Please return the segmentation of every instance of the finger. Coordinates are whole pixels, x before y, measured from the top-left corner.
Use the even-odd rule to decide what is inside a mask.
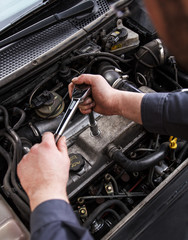
[[[67,150],[66,139],[63,135],[58,141],[57,143],[57,147],[59,151],[63,153],[67,153]]]
[[[28,155],[30,153],[36,153],[38,150],[39,144],[36,144],[32,146],[29,153],[28,152],[28,154],[24,155],[23,159],[26,159]]]
[[[29,152],[23,155],[22,159],[21,160],[20,163],[22,160],[27,159],[30,152],[30,151]],[[35,145],[39,145],[39,144],[35,144]],[[30,150],[31,150],[31,149]]]
[[[45,132],[42,137],[42,143],[46,143],[48,146],[52,147],[56,146],[55,139],[54,140],[54,135],[50,132]]]
[[[74,84],[71,82],[68,86],[69,97],[72,98],[72,93],[74,88]]]
[[[79,109],[82,110],[87,110],[92,109],[95,105],[95,103],[91,103],[91,104],[79,106]]]
[[[92,109],[85,110],[81,110],[80,108],[80,112],[85,115],[86,114],[88,114],[92,112]]]
[[[75,84],[82,84],[84,83],[89,85],[93,85],[94,82],[92,81],[96,80],[96,75],[87,74],[83,74],[79,76],[79,77],[71,79],[73,80],[71,81]]]
[[[89,97],[87,97],[84,101],[84,102],[79,104],[79,106],[83,106],[93,103],[93,99]]]

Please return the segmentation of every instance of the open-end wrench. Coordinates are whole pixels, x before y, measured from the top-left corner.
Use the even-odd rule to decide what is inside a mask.
[[[54,135],[55,135],[55,139],[56,143],[57,143],[59,139],[63,134],[65,130],[65,129],[76,111],[80,102],[81,104],[85,99],[85,98],[89,96],[91,92],[91,88],[90,86],[85,84],[80,84],[82,85],[75,85],[74,89],[73,90],[71,102],[66,111],[56,131]]]

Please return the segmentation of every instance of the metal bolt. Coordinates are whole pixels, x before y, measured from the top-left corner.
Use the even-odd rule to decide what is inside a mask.
[[[85,214],[85,210],[83,208],[81,211],[81,214]]]

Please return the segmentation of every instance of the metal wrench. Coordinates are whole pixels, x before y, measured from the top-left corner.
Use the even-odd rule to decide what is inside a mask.
[[[65,130],[65,129],[76,111],[80,102],[81,104],[85,99],[86,97],[90,95],[91,91],[91,87],[90,86],[85,84],[80,84],[82,85],[75,85],[74,89],[73,90],[71,102],[60,123],[54,135],[55,135],[55,139],[56,143],[57,143],[59,139],[63,134]]]

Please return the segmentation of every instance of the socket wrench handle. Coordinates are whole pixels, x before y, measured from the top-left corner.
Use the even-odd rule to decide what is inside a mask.
[[[91,87],[88,85],[83,84],[79,85],[75,85],[74,89],[73,90],[71,102],[67,109],[67,110],[64,115],[54,135],[56,143],[57,143],[59,139],[63,134],[68,124],[76,111],[78,107],[79,103],[83,102],[85,99],[85,98],[89,96],[91,92]]]

